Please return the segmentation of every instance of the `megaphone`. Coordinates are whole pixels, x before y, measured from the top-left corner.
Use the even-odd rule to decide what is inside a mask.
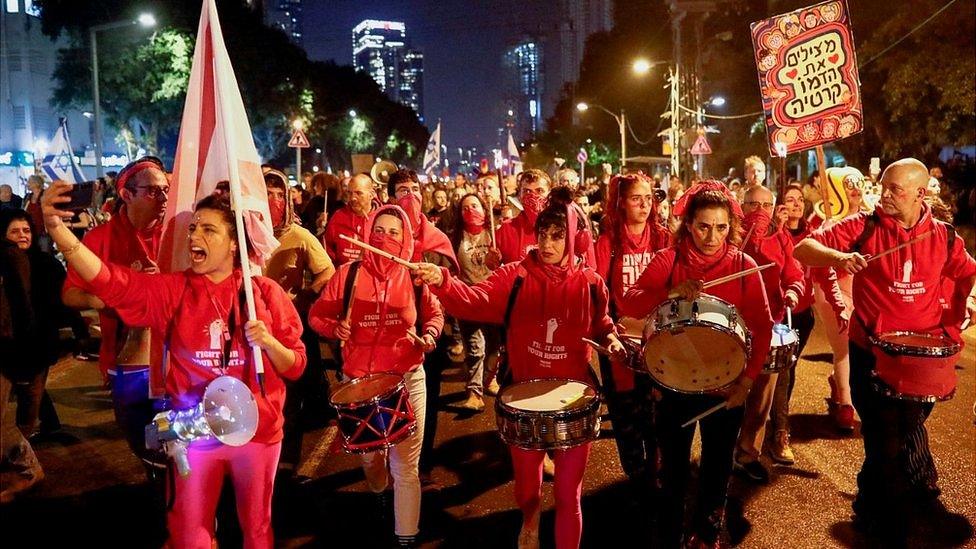
[[[375,182],[385,187],[387,184],[390,178],[399,168],[395,163],[387,160],[382,160],[375,163],[370,170],[370,176]]]
[[[187,457],[187,445],[195,440],[213,438],[228,446],[241,446],[253,439],[258,423],[258,408],[252,392],[243,382],[236,378],[224,375],[217,378],[209,383],[200,402],[195,406],[181,410],[169,410],[158,413],[146,428],[146,447],[151,450],[162,450],[173,459],[181,476],[186,476],[191,472]]]

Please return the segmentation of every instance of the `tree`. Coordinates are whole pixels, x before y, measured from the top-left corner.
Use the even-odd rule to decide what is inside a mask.
[[[429,135],[413,111],[388,99],[368,76],[331,63],[313,62],[280,31],[264,26],[261,12],[243,0],[222,0],[217,4],[226,46],[236,73],[258,151],[266,161],[286,165],[292,156],[286,145],[294,118],[302,118],[313,145],[324,149],[333,166],[349,165],[349,152],[377,152],[396,131],[397,153],[403,161],[413,160]],[[153,36],[134,28],[99,33],[99,49],[101,102],[108,122],[120,128],[133,147],[140,146],[169,159],[175,148],[201,0],[172,0],[153,4],[156,18],[162,26]],[[71,46],[60,52],[55,77],[57,84],[53,100],[56,105],[88,108],[91,103],[91,76],[88,61],[88,29],[93,25],[133,17],[142,5],[136,0],[34,0],[41,10],[42,30],[52,38],[67,33]],[[341,122],[340,117],[353,108],[365,117],[359,125]]]

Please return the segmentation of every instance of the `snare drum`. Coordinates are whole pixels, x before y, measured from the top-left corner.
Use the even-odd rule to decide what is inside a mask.
[[[531,450],[544,450],[570,448],[596,439],[600,430],[600,400],[597,390],[589,384],[565,379],[537,379],[510,385],[499,392],[495,406],[497,427],[503,441],[519,448]]]
[[[769,353],[763,367],[763,373],[775,373],[792,368],[797,364],[797,355],[799,344],[799,335],[797,331],[784,324],[774,324],[772,334]]]
[[[660,304],[648,318],[647,338],[643,350],[644,365],[653,379],[663,387],[680,393],[695,394],[715,392],[732,384],[744,369],[750,348],[750,336],[744,322],[740,319],[734,306],[714,296],[702,293],[696,300],[670,299]]]
[[[876,389],[886,395],[894,398],[924,402],[933,402],[951,399],[954,395],[956,386],[955,368],[961,346],[945,335],[906,331],[893,331],[870,337],[873,353],[876,359],[874,374]]]
[[[353,454],[362,454],[388,448],[396,444],[416,431],[416,420],[408,399],[408,395],[402,375],[390,373],[375,373],[341,383],[331,394],[330,402],[338,413],[338,423],[344,451]]]

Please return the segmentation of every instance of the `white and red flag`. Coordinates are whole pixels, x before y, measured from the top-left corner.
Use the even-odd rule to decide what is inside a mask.
[[[189,266],[187,231],[195,203],[214,192],[219,181],[228,181],[238,234],[238,250],[246,256],[245,231],[252,249],[251,259],[261,266],[279,245],[274,236],[262,170],[234,72],[225,46],[214,0],[204,0],[200,20],[170,187],[169,203],[164,220],[164,229],[159,256],[159,267],[166,272],[181,271]],[[256,319],[250,263],[242,256],[242,270],[245,280],[244,288],[249,319]],[[261,350],[255,346],[253,355],[257,374],[263,392],[263,364]]]
[[[225,46],[214,0],[204,0],[202,9],[170,187],[169,202],[164,221],[164,231],[159,257],[161,270],[168,272],[182,271],[189,266],[186,233],[195,203],[213,192],[220,181],[230,181],[233,208],[242,214],[252,248],[252,260],[261,265],[279,245],[274,235],[260,163],[236,78]]]

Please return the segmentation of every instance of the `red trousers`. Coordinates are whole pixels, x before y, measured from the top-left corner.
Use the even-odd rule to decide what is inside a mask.
[[[553,451],[555,468],[554,488],[555,508],[555,540],[557,549],[574,549],[579,547],[582,530],[581,496],[583,479],[591,443],[586,443],[569,449]],[[510,446],[510,450],[514,469],[514,488],[516,501],[523,514],[523,519],[537,518],[540,508],[543,479],[543,461],[546,451],[525,450]]]
[[[245,548],[273,548],[274,541],[271,523],[271,505],[274,479],[281,448],[281,442],[270,444],[252,442],[243,446],[235,447],[214,443],[191,445],[187,453],[191,470],[188,476],[182,477],[175,473],[175,502],[167,517],[170,540],[168,546],[173,549],[211,549],[214,536],[214,520],[218,501],[225,477],[229,476],[234,488],[238,518],[242,529]]]

